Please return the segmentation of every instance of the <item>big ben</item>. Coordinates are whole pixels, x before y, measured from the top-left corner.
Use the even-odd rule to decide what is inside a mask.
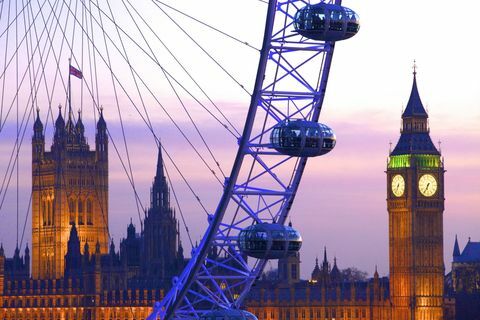
[[[396,146],[390,154],[387,169],[387,203],[389,218],[390,297],[392,301],[392,320],[438,320],[443,319],[444,267],[443,254],[444,171],[445,173],[440,151],[436,148],[431,139],[427,113],[420,99],[416,81],[416,71],[414,71],[412,88],[409,100],[402,116],[401,136]]]

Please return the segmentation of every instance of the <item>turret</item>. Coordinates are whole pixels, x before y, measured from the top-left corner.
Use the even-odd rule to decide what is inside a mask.
[[[71,112],[69,112],[68,117],[67,124],[66,122],[65,128],[67,139],[67,144],[69,145],[73,145],[75,142],[75,135],[76,137],[75,131],[75,127],[73,121]]]
[[[129,239],[133,239],[135,238],[135,234],[136,230],[134,225],[133,224],[132,218],[131,217],[130,223],[127,228],[127,238]]]
[[[40,119],[39,113],[39,109],[37,107],[37,114],[33,129],[34,129],[34,133],[32,139],[32,160],[35,162],[39,160],[43,159],[45,142],[43,131],[43,124]]]
[[[73,223],[71,228],[70,235],[67,245],[67,252],[65,256],[65,270],[67,275],[72,275],[80,271],[81,267],[81,257],[82,259],[80,248],[80,241],[78,237],[78,233],[75,224]]]
[[[97,123],[96,142],[96,155],[97,161],[107,161],[108,159],[108,143],[107,126],[103,116],[103,108],[101,108],[100,111],[100,115],[99,119]]]
[[[337,260],[335,256],[334,258],[334,264],[331,271],[330,276],[330,278],[331,282],[338,283],[342,281],[342,275],[337,265]]]
[[[24,266],[26,275],[28,276],[30,275],[29,270],[30,272],[30,251],[27,243],[25,248],[24,261]]]
[[[75,126],[75,133],[76,143],[82,146],[86,144],[86,140],[84,134],[85,130],[84,125],[82,121],[81,115],[81,111],[79,109],[78,114],[78,118],[77,122]]]
[[[66,131],[65,130],[65,122],[61,113],[61,104],[59,107],[59,111],[58,116],[55,122],[54,145],[54,147],[56,147],[59,149],[63,149],[63,145],[65,144]]]
[[[159,146],[156,173],[152,187],[151,194],[151,208],[167,208],[169,204],[170,199],[169,198],[169,192],[168,187],[164,173],[163,164],[162,148],[160,143]]]
[[[460,255],[460,251],[458,241],[457,236],[456,234],[455,239],[453,254],[453,261],[456,262],[456,261]]]

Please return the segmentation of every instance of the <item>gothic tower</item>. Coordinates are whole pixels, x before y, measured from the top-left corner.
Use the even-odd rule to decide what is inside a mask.
[[[152,277],[170,282],[171,277],[177,274],[183,264],[183,250],[180,243],[178,225],[174,210],[170,207],[170,190],[164,172],[161,144],[159,147],[156,173],[151,190],[150,202],[150,207],[146,215],[144,222],[144,235],[142,267],[143,274],[148,277]]]
[[[106,124],[101,113],[97,126],[96,143],[96,151],[91,151],[84,134],[84,128],[80,112],[75,125],[70,111],[66,124],[60,110],[55,125],[54,139],[50,151],[45,151],[45,140],[42,123],[37,110],[37,118],[34,124],[34,134],[32,140],[32,275],[33,279],[49,279],[60,278],[64,275],[65,257],[71,226],[75,223],[82,249],[85,243],[94,243],[99,242],[102,253],[108,253],[108,142],[106,130]]]
[[[444,265],[443,256],[443,222],[444,200],[444,168],[440,153],[432,142],[429,134],[428,115],[422,104],[417,88],[416,79],[416,71],[414,71],[413,84],[408,104],[402,116],[401,136],[394,150],[390,153],[387,170],[387,202],[389,218],[390,293],[392,305],[392,320],[438,320],[443,319]]]

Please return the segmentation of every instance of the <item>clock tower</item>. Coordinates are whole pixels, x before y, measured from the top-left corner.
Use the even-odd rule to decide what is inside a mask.
[[[441,155],[431,140],[427,113],[421,102],[416,83],[416,70],[413,74],[413,85],[407,106],[402,115],[402,126],[400,139],[389,156],[387,171],[387,203],[389,218],[389,252],[390,274],[390,292],[393,320],[443,320],[444,267],[443,252],[444,173],[444,168]]]

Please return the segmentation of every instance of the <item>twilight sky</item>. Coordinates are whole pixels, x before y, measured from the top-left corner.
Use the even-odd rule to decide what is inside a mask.
[[[309,160],[292,212],[292,222],[303,234],[302,261],[302,276],[307,278],[313,268],[315,256],[322,254],[323,246],[327,246],[330,259],[335,254],[340,268],[355,266],[372,274],[376,264],[381,275],[388,274],[388,224],[386,206],[386,164],[390,142],[395,144],[399,136],[401,109],[406,105],[412,85],[412,65],[415,58],[418,66],[417,82],[422,100],[429,112],[432,141],[440,141],[446,169],[446,208],[444,216],[445,266],[449,271],[454,237],[457,233],[462,249],[469,237],[480,242],[480,84],[480,45],[476,39],[476,16],[480,9],[480,3],[472,0],[463,1],[461,8],[451,6],[453,2],[428,0],[395,2],[375,0],[344,1],[344,5],[354,9],[361,17],[361,31],[354,38],[337,44],[321,120],[333,128],[337,135],[337,146],[329,155]],[[237,128],[241,129],[249,98],[206,57],[171,23],[158,17],[159,11],[148,10],[148,5],[139,4],[138,10],[145,9],[143,16],[152,23],[152,27],[174,51]],[[235,14],[221,1],[211,0],[207,1],[177,0],[169,3],[257,47],[261,41],[265,4],[255,0],[244,0],[241,5],[227,0],[228,6],[235,6]],[[221,188],[197,158],[154,99],[146,94],[145,100],[154,130],[208,208],[213,211],[220,196]],[[154,141],[128,98],[116,85],[136,187],[143,205],[148,205],[150,186],[155,172],[156,152]],[[255,51],[204,29],[177,15],[183,26],[200,39],[201,44],[249,89],[253,84],[258,56]],[[110,147],[110,232],[116,243],[126,234],[126,228],[131,216],[139,231],[139,219],[133,194],[117,156]],[[219,159],[223,170],[228,173],[236,150],[236,140],[210,117],[177,85],[184,102]],[[173,92],[169,89],[161,70],[146,62],[138,64],[138,69],[174,119],[192,138],[202,154],[206,153]],[[103,105],[106,119],[122,159],[126,159],[116,102],[110,76],[99,59],[99,104]],[[194,240],[199,240],[206,225],[206,219],[169,160],[165,161]],[[16,217],[16,181],[15,174],[1,210],[0,239],[10,257],[14,253]],[[31,187],[30,148],[31,125],[30,121],[21,150],[19,177],[19,199],[20,233],[25,220]],[[15,141],[16,119],[13,113],[0,133],[0,172],[2,179]],[[80,85],[72,79],[74,109],[83,106],[89,144],[94,147],[94,121],[87,93],[80,101]],[[151,32],[147,35],[158,60],[173,73],[179,70]],[[117,62],[119,73],[132,79],[129,69],[112,53],[112,65]],[[56,104],[65,102],[65,93],[60,89],[54,95],[51,103],[56,116]],[[39,95],[38,102],[43,120],[47,114],[48,99]],[[141,60],[142,55],[126,42],[131,58]],[[28,217],[24,242],[30,242],[30,221]],[[52,138],[51,118],[47,125],[47,140]],[[126,80],[126,87],[133,91],[133,80]],[[181,83],[190,83],[183,74],[179,79]],[[2,15],[0,25],[2,32],[6,24]],[[11,91],[15,83],[11,80],[6,87]],[[85,78],[90,78],[88,69],[83,67]],[[124,16],[117,15],[122,22],[129,23]],[[5,37],[0,39],[0,49],[4,46]],[[22,98],[22,108],[29,104]],[[121,12],[120,4],[112,9]]]

